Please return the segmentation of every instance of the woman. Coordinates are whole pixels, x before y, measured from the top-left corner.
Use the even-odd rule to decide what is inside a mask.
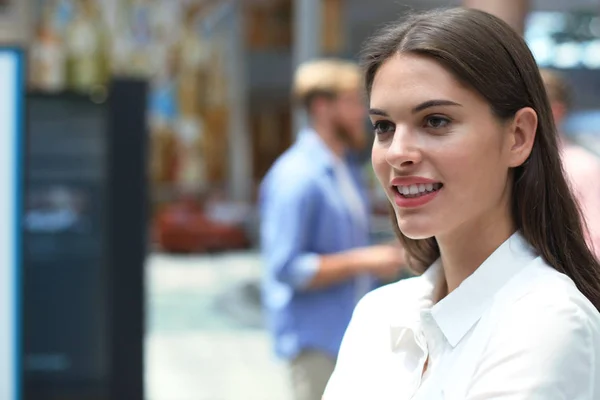
[[[600,400],[600,267],[585,243],[580,215],[563,174],[550,107],[536,63],[522,38],[502,21],[482,11],[455,9],[421,14],[383,30],[367,43],[364,53],[367,90],[375,138],[372,153],[373,167],[393,206],[395,227],[414,265],[424,265],[421,276],[389,285],[370,293],[358,305],[344,339],[335,371],[324,395],[325,400],[359,399],[578,400]]]

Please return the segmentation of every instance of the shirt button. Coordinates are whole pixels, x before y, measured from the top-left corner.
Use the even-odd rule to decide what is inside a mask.
[[[425,310],[421,312],[421,318],[423,322],[425,322],[429,323],[433,321],[433,317],[430,310]]]

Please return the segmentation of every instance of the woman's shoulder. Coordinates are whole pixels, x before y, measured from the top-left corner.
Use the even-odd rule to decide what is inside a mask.
[[[420,305],[419,299],[426,288],[422,277],[416,277],[401,280],[378,288],[366,294],[358,303],[355,309],[350,323],[343,340],[340,352],[340,357],[345,359],[348,354],[356,355],[365,351],[369,351],[369,357],[373,357],[377,354],[385,354],[389,353],[390,327],[398,325],[403,326],[411,326],[419,319]]]
[[[538,259],[516,275],[497,296],[494,312],[490,314],[493,318],[486,320],[493,325],[485,324],[489,333],[470,384],[469,398],[482,398],[491,391],[511,397],[543,399],[568,398],[597,399],[600,392],[597,386],[600,381],[600,316],[597,310],[581,293],[568,277],[549,266],[542,259]]]
[[[596,337],[600,338],[600,313],[592,303],[586,298],[569,277],[550,266],[543,259],[539,258],[516,277],[513,284],[513,296],[506,301],[505,314],[511,319],[521,316],[524,321],[530,321],[534,325],[541,318],[545,318],[552,322],[565,328],[570,328],[578,329],[583,327]],[[508,291],[512,288],[509,284]],[[569,324],[564,323],[569,320]]]
[[[386,284],[375,289],[368,293],[365,297],[369,302],[373,301],[374,302],[386,301],[388,299],[396,299],[399,297],[409,297],[421,295],[426,289],[426,283],[423,276],[413,276],[415,277],[404,278],[394,282]]]
[[[424,298],[428,296],[431,292],[431,287],[423,276],[418,276],[400,280],[380,287],[366,294],[359,302],[356,308],[355,314],[360,313],[367,315],[375,316],[380,319],[384,319],[389,322],[390,319],[397,319],[406,316],[418,314],[423,307]]]

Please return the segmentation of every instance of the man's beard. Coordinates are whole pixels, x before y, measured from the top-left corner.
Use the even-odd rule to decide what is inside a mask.
[[[341,124],[337,123],[335,129],[336,135],[346,146],[352,150],[359,151],[363,150],[366,145],[366,136],[362,133],[357,131],[353,132],[348,129]]]

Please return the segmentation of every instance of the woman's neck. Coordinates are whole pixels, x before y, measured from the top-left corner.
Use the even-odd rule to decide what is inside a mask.
[[[483,217],[468,226],[462,226],[458,230],[441,237],[437,237],[445,279],[446,289],[439,292],[436,301],[440,300],[455,289],[467,278],[503,243],[514,233],[515,229],[510,212],[506,206],[507,210]]]

